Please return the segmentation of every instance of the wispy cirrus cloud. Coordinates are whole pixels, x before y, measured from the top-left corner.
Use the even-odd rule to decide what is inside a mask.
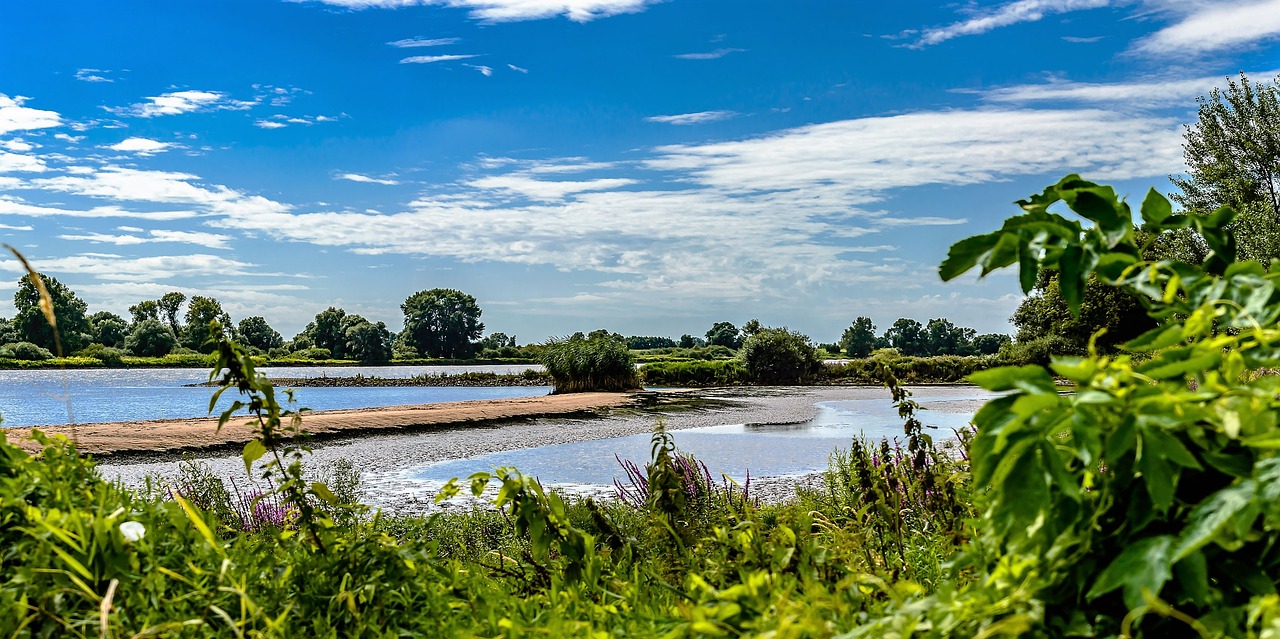
[[[237,100],[222,92],[194,90],[182,90],[145,98],[147,101],[123,107],[102,107],[107,111],[116,115],[145,118],[149,118],[215,110],[245,110],[255,106],[259,102]]]
[[[1101,8],[1117,4],[1119,0],[1015,0],[994,8],[978,12],[971,17],[945,26],[926,29],[919,33],[914,46],[926,46],[935,45],[958,37],[981,34],[1000,28],[1022,23],[1038,21],[1049,15]]]
[[[712,51],[706,52],[699,52],[679,54],[672,56],[676,58],[688,60],[709,60],[722,58],[733,53],[745,52],[747,49],[737,48],[719,48]]]
[[[328,5],[355,10],[374,9],[394,9],[417,6],[444,6],[454,8],[467,9],[473,18],[490,22],[520,21],[564,17],[577,22],[586,22],[612,16],[643,11],[647,6],[662,0],[290,0],[297,2],[318,2]]]
[[[1184,12],[1177,22],[1137,41],[1135,51],[1148,55],[1184,57],[1253,45],[1280,39],[1280,0],[1223,0],[1210,3],[1202,2],[1167,5],[1166,10]]]
[[[464,62],[464,66],[471,68],[477,71],[483,75],[490,78],[493,74],[493,68],[488,66],[481,65],[465,64]]]
[[[428,64],[440,62],[455,61],[479,57],[479,54],[442,54],[444,55],[424,56],[413,56],[404,58],[400,60],[400,64]]]
[[[1214,75],[1189,78],[1179,75],[1111,83],[1092,83],[1055,80],[1044,83],[1018,85],[993,89],[979,93],[986,101],[1004,103],[1065,102],[1100,104],[1117,103],[1131,107],[1172,106],[1191,106],[1197,97],[1207,95],[1213,88],[1225,86],[1226,76]],[[1278,77],[1280,69],[1276,70],[1249,72],[1250,77],[1268,79]]]
[[[269,118],[262,118],[255,120],[254,126],[265,129],[279,129],[294,125],[310,126],[319,123],[336,122],[342,117],[346,117],[345,113],[340,116],[291,116],[283,114],[278,114],[274,115]]]
[[[701,124],[729,119],[735,117],[738,113],[728,110],[714,110],[708,111],[669,115],[663,115],[646,117],[645,121],[677,125],[692,125]]]
[[[61,239],[75,241],[86,241],[94,243],[104,243],[122,246],[163,243],[179,243],[194,244],[217,250],[229,249],[229,243],[233,238],[227,235],[203,232],[164,230],[152,230],[143,235],[129,233],[116,235],[103,233],[71,234],[64,234],[57,236]]]
[[[95,83],[113,83],[114,79],[107,77],[111,72],[106,70],[89,68],[81,68],[76,71],[74,76],[77,80]]]
[[[10,133],[14,131],[33,130],[57,127],[63,124],[60,114],[53,111],[36,109],[23,106],[29,98],[22,96],[15,96],[11,97],[5,94],[0,94],[0,134]]]
[[[355,182],[377,184],[391,186],[401,184],[396,180],[388,178],[378,178],[356,173],[342,173],[335,176],[334,179],[346,180]]]
[[[424,47],[445,46],[455,44],[462,40],[456,37],[444,38],[436,38],[414,37],[388,42],[387,44],[394,47],[401,48],[415,48]]]

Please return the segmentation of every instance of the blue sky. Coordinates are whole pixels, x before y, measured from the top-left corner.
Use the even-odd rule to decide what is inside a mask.
[[[602,327],[627,334],[700,335],[716,320],[788,325],[823,341],[834,340],[856,315],[869,315],[883,331],[896,317],[938,318],[1001,333],[1021,296],[1008,275],[942,285],[935,270],[951,242],[990,229],[1016,210],[1010,203],[1072,171],[1115,184],[1135,201],[1182,169],[1181,126],[1194,120],[1196,98],[1238,71],[1271,81],[1280,67],[1280,0],[1023,0],[961,3],[714,0],[240,0],[112,3],[11,0],[0,6],[0,236],[99,310],[117,311],[170,290],[218,297],[235,319],[261,314],[288,338],[330,304],[401,327],[400,303],[415,290],[456,287],[478,298],[487,327],[528,341]],[[10,300],[19,272],[14,260],[2,260],[0,296]]]

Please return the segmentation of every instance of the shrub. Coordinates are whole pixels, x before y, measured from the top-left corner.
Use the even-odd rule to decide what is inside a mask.
[[[6,357],[26,361],[42,361],[51,359],[55,356],[48,350],[29,342],[18,342],[0,347],[0,357]]]
[[[330,349],[317,347],[310,347],[292,353],[291,357],[300,359],[319,360],[328,360],[333,358],[332,353]]]
[[[820,371],[820,380],[837,383],[866,384],[880,384],[881,376],[877,370],[877,362],[884,362],[895,377],[905,383],[956,383],[964,381],[970,374],[997,365],[996,360],[990,357],[949,355],[928,357],[900,356],[895,349],[882,349],[872,358],[860,359],[825,367]]]
[[[178,340],[169,327],[154,319],[147,319],[137,323],[125,340],[125,348],[138,356],[147,357],[161,357],[173,352]]]
[[[82,357],[89,357],[98,359],[105,365],[114,367],[123,365],[123,359],[124,354],[121,350],[100,344],[93,344],[83,349],[75,355]]]
[[[1047,335],[1032,340],[1006,344],[999,349],[998,358],[1004,365],[1027,365],[1032,364],[1044,367],[1049,367],[1053,356],[1068,355],[1081,355],[1080,349],[1072,341],[1061,335]]]
[[[785,328],[764,328],[747,338],[742,347],[741,354],[749,378],[758,383],[784,384],[797,383],[812,377],[820,370],[822,363],[816,350],[807,336]]]
[[[741,361],[733,360],[720,360],[716,361],[672,362],[656,362],[643,365],[638,369],[645,386],[687,386],[694,387],[739,385],[747,381],[746,369]]]
[[[564,393],[594,391],[625,391],[641,387],[633,358],[623,342],[605,337],[598,337],[593,339],[573,338],[549,341],[539,356],[539,360],[554,380],[554,393]]]

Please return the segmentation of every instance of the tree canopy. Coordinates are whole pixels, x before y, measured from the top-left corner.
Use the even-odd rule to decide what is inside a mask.
[[[479,321],[482,312],[474,297],[457,290],[436,288],[415,293],[407,298],[401,306],[404,316],[407,341],[423,355],[440,358],[467,358],[472,352],[472,341],[477,340],[483,332],[484,324]]]
[[[53,313],[57,321],[57,334],[65,355],[79,350],[90,343],[92,330],[87,314],[88,306],[70,288],[53,277],[41,274],[40,277],[51,299]],[[14,302],[17,312],[13,320],[14,330],[19,339],[53,351],[55,347],[54,329],[49,324],[40,307],[40,293],[30,276],[24,276],[19,280]]]

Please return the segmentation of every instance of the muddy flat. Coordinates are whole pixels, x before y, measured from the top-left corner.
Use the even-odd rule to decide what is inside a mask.
[[[634,405],[637,395],[630,393],[576,393],[535,397],[457,402],[377,408],[307,412],[302,422],[303,430],[314,436],[389,433],[439,427],[449,427],[525,418],[571,416]],[[40,428],[47,434],[62,434],[77,441],[80,451],[98,456],[136,452],[159,453],[210,449],[246,443],[255,437],[246,416],[236,416],[219,430],[216,419],[212,418],[103,423]],[[12,428],[4,431],[10,441],[33,453],[39,447],[29,439],[30,428]]]

